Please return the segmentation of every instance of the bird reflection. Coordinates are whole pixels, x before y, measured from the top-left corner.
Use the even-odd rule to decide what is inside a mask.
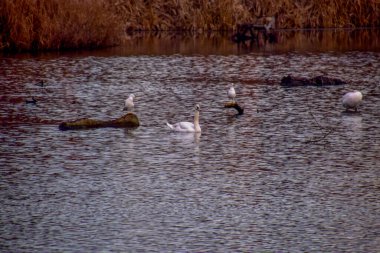
[[[347,135],[351,137],[352,138],[359,139],[361,138],[363,134],[362,127],[362,116],[358,114],[352,113],[342,113],[342,125],[346,131]]]
[[[196,132],[192,133],[190,132],[188,133],[183,133],[177,134],[179,133],[173,133],[173,137],[174,136],[176,137],[174,138],[180,142],[185,145],[189,145],[192,143],[194,143],[199,144],[200,140],[201,132]]]

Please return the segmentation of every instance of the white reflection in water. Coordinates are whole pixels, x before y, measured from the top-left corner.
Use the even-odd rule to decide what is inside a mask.
[[[343,114],[342,115],[342,127],[344,127],[348,138],[352,140],[352,145],[358,145],[362,142],[362,138],[366,138],[366,134],[363,130],[362,123],[362,118],[360,114],[358,113],[345,113]]]
[[[173,140],[174,141],[178,144],[182,145],[186,147],[187,146],[189,147],[194,145],[195,144],[199,144],[201,136],[201,133],[175,132],[170,131],[169,133],[168,133]]]
[[[362,129],[362,116],[359,114],[347,113],[349,114],[342,114],[342,120],[343,126],[347,128],[347,130],[351,131],[356,134],[360,133]]]

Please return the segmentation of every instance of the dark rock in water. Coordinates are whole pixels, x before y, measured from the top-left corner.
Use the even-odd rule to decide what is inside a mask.
[[[317,76],[313,78],[295,77],[294,77],[290,75],[283,77],[281,80],[281,85],[284,86],[288,87],[303,86],[322,86],[339,85],[346,84],[346,82],[336,78],[332,78],[324,76]]]
[[[117,119],[105,121],[93,119],[90,119],[86,118],[68,122],[64,122],[59,125],[59,129],[62,130],[72,130],[81,129],[102,128],[106,127],[123,128],[131,128],[138,127],[139,125],[139,120],[137,116],[132,113],[128,113],[123,116]]]
[[[336,78],[332,78],[324,76],[317,76],[311,79],[310,78],[311,82],[312,83],[318,86],[333,85],[341,85],[346,84],[346,82],[342,80]]]
[[[42,79],[41,81],[40,81],[34,84],[41,87],[45,86],[44,85],[44,83]]]
[[[30,99],[26,99],[25,102],[27,104],[36,104],[37,102],[37,100],[33,97]]]

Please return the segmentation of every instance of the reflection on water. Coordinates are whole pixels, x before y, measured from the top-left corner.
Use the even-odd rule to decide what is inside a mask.
[[[141,37],[134,35],[130,40],[125,43],[129,46],[121,49],[116,49],[118,54],[132,55],[141,54],[186,54],[200,54],[204,55],[217,54],[227,55],[232,54],[244,54],[253,52],[268,53],[285,53],[291,51],[326,52],[333,51],[337,52],[358,50],[356,51],[380,51],[380,30],[356,29],[331,29],[329,30],[306,30],[302,31],[280,30],[277,33],[277,37],[278,43],[265,43],[261,40],[252,42],[248,41],[239,44],[239,46],[231,46],[231,40],[232,34],[211,33],[207,34],[188,33],[188,34],[172,32],[156,34],[148,33],[150,34],[142,33]]]
[[[180,44],[167,37],[132,40],[136,47],[92,52],[55,55],[4,57],[0,59],[0,190],[0,250],[6,252],[76,251],[85,252],[118,251],[230,252],[241,251],[264,252],[378,252],[380,243],[378,234],[379,204],[380,132],[379,126],[380,80],[378,72],[380,61],[378,38],[368,36],[379,31],[364,31],[360,38],[354,36],[355,32],[346,32],[345,37],[335,30],[324,33],[310,31],[292,35],[275,45],[244,49],[246,53],[242,54],[238,46],[228,41],[197,37],[181,38]],[[135,110],[142,122],[138,129],[100,129],[62,132],[57,129],[60,121],[86,117],[106,119],[122,116],[124,99],[131,93],[135,94]],[[307,87],[283,88],[278,84],[281,77],[290,73],[310,77],[323,74],[346,80],[348,85],[330,87]],[[166,121],[192,121],[194,103],[201,103],[200,122],[203,134],[175,133],[167,130]],[[362,90],[364,99],[358,113],[345,113],[340,101],[343,94],[352,89]],[[238,102],[245,106],[245,114],[237,118],[235,110],[222,108],[227,99],[226,92],[231,82],[235,83]],[[26,104],[25,99],[36,97],[37,104]],[[34,84],[40,80],[46,84],[42,87]],[[163,45],[172,45],[171,49],[164,49]]]
[[[361,115],[357,115],[356,112],[353,116],[353,113],[350,113],[342,115],[342,127],[345,127],[348,134],[351,138],[356,139],[359,143],[363,136],[362,125],[362,119]]]

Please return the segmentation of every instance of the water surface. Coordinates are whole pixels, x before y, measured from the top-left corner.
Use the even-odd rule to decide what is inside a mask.
[[[380,56],[378,31],[319,32],[315,34],[311,32],[285,33],[278,44],[236,46],[225,37],[217,39],[211,36],[177,38],[172,36],[135,38],[125,47],[99,51],[56,54],[6,56],[0,59],[0,225],[0,251],[8,252],[242,252],[380,252],[379,224],[380,112]],[[138,129],[101,129],[63,132],[57,129],[60,122],[86,117],[106,119],[121,117],[124,100],[131,93],[135,93],[135,113],[140,117],[141,125]],[[323,74],[347,81],[346,85],[327,87],[306,87],[284,88],[279,85],[281,77],[288,74],[309,77]],[[200,103],[202,134],[171,133],[164,122],[192,121],[194,103]],[[357,113],[345,113],[340,101],[343,94],[353,89],[362,90],[364,100]],[[237,118],[235,110],[223,108],[229,83],[235,83],[237,101],[245,107],[245,114]],[[32,97],[37,100],[37,104],[24,103]],[[44,80],[44,88],[35,84]]]

